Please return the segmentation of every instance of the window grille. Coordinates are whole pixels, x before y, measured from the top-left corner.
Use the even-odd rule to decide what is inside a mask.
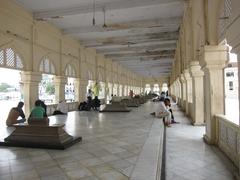
[[[19,55],[11,48],[8,48],[0,50],[0,66],[2,67],[14,69],[23,69],[23,63]]]
[[[72,65],[68,64],[66,67],[65,72],[65,76],[70,77],[75,77],[76,75],[75,69],[74,69]]]
[[[2,50],[0,50],[0,65],[4,65],[4,51]]]
[[[55,74],[55,69],[53,64],[49,59],[45,57],[45,59],[44,57],[40,64],[39,71],[47,74]]]

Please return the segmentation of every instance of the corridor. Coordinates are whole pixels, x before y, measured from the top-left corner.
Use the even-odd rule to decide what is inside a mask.
[[[167,129],[166,156],[166,179],[169,180],[230,180],[234,179],[231,172],[227,168],[234,169],[231,165],[229,161],[216,147],[207,145],[203,140],[203,135],[206,127],[200,126],[191,126],[190,121],[178,107],[174,106],[175,111],[174,112],[176,121],[180,121],[180,124],[176,124],[171,127]]]
[[[54,116],[50,116],[50,124],[61,123],[65,123],[65,128],[68,133],[75,136],[82,136],[83,140],[82,143],[78,143],[65,150],[58,150],[36,149],[26,148],[6,147],[0,146],[0,180],[6,180],[66,180],[70,179],[73,180],[77,179],[84,180],[128,180],[132,175],[139,180],[146,180],[146,173],[138,169],[144,168],[150,176],[156,176],[156,171],[158,156],[160,148],[158,145],[160,143],[159,136],[161,133],[163,126],[160,119],[155,119],[148,114],[159,104],[148,102],[138,108],[132,108],[131,113],[99,113],[95,111],[85,112],[74,111],[68,113],[68,116],[62,115]],[[154,154],[150,166],[146,166],[146,161],[145,155],[149,152]],[[152,146],[145,146],[149,141],[150,137],[157,138],[157,144],[150,142]],[[7,128],[2,127],[1,131],[5,133]],[[152,129],[158,130],[156,134],[152,133]],[[130,178],[135,180],[136,178]]]

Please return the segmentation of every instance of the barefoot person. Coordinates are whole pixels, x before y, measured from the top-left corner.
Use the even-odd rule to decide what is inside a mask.
[[[166,99],[163,100],[165,101],[160,100],[159,107],[158,106],[158,111],[156,112],[151,113],[151,115],[156,116],[154,117],[164,118],[164,122],[167,127],[171,127],[171,113],[167,108],[168,105],[169,107],[170,103],[170,99],[166,98]]]
[[[14,124],[18,123],[22,123],[26,121],[25,116],[25,115],[22,109],[24,105],[24,103],[23,102],[19,102],[17,106],[17,107],[12,108],[9,113],[8,117],[6,121],[6,125],[8,126],[12,126]],[[19,120],[18,119],[19,117],[23,118]]]

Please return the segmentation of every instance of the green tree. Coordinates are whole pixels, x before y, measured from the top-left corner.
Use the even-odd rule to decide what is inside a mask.
[[[46,85],[46,93],[50,95],[53,95],[55,92],[55,88],[53,84],[49,82],[47,82]]]
[[[1,83],[0,86],[0,92],[8,92],[8,90],[7,89],[11,87],[13,87],[6,83]]]

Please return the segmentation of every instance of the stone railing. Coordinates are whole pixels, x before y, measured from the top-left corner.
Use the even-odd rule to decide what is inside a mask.
[[[230,158],[235,165],[239,168],[239,163],[240,145],[240,135],[239,126],[233,123],[229,120],[228,120],[226,116],[222,115],[215,115],[217,128],[217,144],[222,151]]]
[[[48,116],[53,114],[53,113],[56,109],[57,108],[57,104],[49,104],[51,105],[47,105],[47,114]],[[77,102],[69,102],[71,103],[67,103],[68,109],[68,111],[73,111],[77,110],[79,103]]]

